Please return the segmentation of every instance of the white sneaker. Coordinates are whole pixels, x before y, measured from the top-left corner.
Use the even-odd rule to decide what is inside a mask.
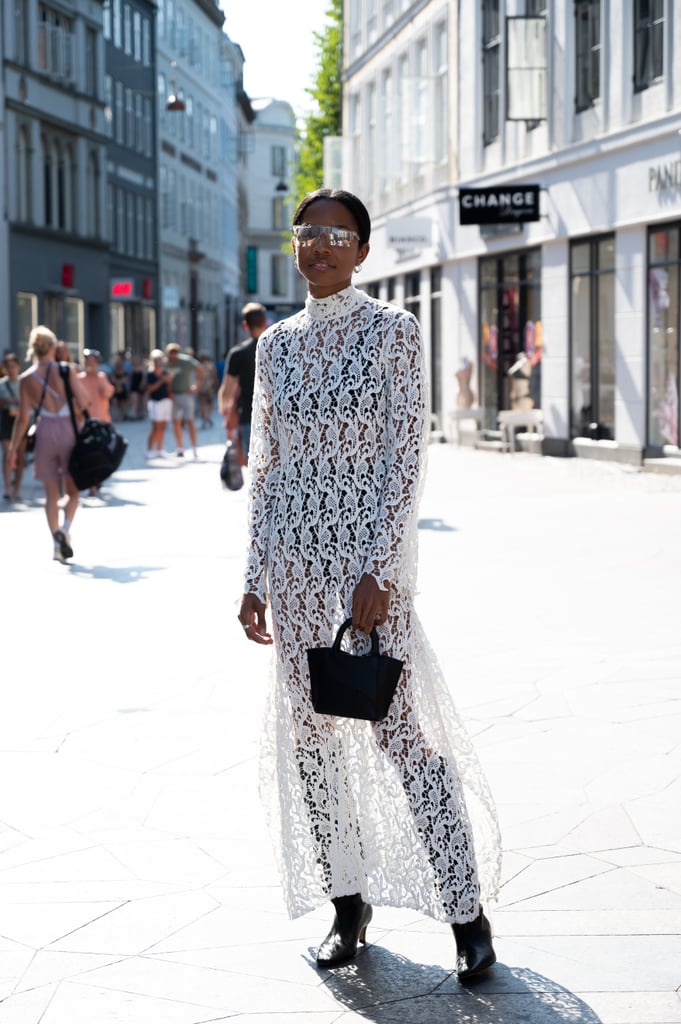
[[[59,544],[55,543],[54,547],[53,556],[53,560],[56,560],[62,564],[66,564],[66,559],[63,557],[60,546]]]
[[[68,532],[62,529],[58,529],[54,534],[55,547],[59,547],[62,558],[60,559],[63,561],[73,556],[73,551],[70,538]]]

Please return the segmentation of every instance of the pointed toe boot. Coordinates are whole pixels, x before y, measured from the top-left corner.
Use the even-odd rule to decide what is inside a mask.
[[[336,914],[331,930],[318,950],[316,962],[319,967],[329,968],[341,965],[352,959],[356,954],[359,942],[365,943],[367,926],[372,919],[372,907],[362,901],[360,894],[332,899]]]
[[[496,962],[496,957],[492,942],[491,926],[480,907],[479,915],[474,921],[462,924],[452,924],[457,948],[457,963],[456,967],[457,975],[460,981],[467,981],[484,973]]]

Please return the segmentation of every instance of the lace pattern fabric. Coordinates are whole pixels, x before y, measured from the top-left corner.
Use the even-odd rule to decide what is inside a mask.
[[[360,892],[369,903],[408,907],[442,921],[463,923],[476,917],[479,900],[496,896],[500,862],[498,826],[489,788],[413,607],[417,568],[417,510],[425,470],[427,397],[420,330],[413,315],[373,299],[351,286],[327,299],[308,299],[305,310],[265,331],[259,341],[250,456],[249,543],[244,589],[270,601],[275,653],[261,755],[261,792],[273,835],[287,906],[292,917],[304,914],[332,897]],[[310,702],[307,648],[332,643],[338,625],[350,614],[353,589],[364,572],[373,575],[381,588],[392,587],[388,619],[379,629],[382,648],[405,662],[388,718],[377,724],[316,715]],[[361,634],[352,640],[361,650]]]

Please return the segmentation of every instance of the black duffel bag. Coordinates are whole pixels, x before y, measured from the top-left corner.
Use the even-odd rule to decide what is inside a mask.
[[[76,438],[75,444],[69,459],[69,472],[79,490],[83,490],[98,486],[106,480],[120,465],[127,449],[128,443],[115,429],[112,424],[91,418],[85,413],[85,421],[79,432],[74,412],[68,365],[60,363],[60,372],[63,378]]]

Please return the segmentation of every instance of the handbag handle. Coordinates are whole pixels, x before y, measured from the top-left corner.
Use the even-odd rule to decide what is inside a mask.
[[[344,635],[347,630],[352,624],[352,618],[347,618],[338,629],[332,648],[335,651],[340,651],[341,643]],[[378,635],[375,625],[371,631],[370,635],[371,641],[371,648],[370,652],[371,656],[378,656],[379,652],[378,642]]]

